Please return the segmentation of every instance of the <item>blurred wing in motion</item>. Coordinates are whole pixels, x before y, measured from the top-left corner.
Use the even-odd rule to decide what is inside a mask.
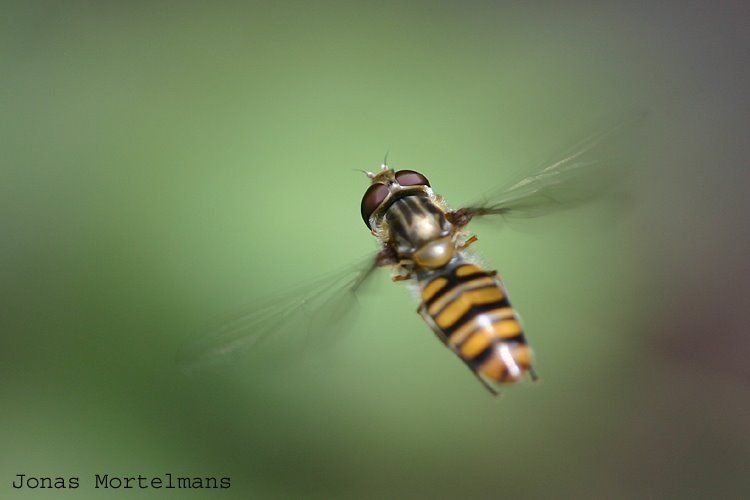
[[[639,115],[588,137],[567,150],[560,159],[551,163],[532,174],[509,186],[495,190],[477,202],[459,209],[451,213],[451,218],[462,227],[474,218],[492,215],[501,215],[504,219],[537,217],[563,209],[575,207],[596,199],[621,182],[627,172],[626,155],[622,151],[622,146],[632,147],[632,143],[628,143],[623,132],[632,130],[635,123],[641,121],[643,115]]]
[[[341,270],[326,274],[298,286],[249,304],[240,311],[217,322],[217,326],[209,329],[186,346],[179,355],[178,362],[186,373],[231,362],[272,337],[277,338],[286,333],[294,332],[299,334],[288,340],[298,347],[303,347],[309,342],[325,342],[330,340],[331,333],[340,329],[345,318],[350,317],[357,305],[357,293],[378,266],[378,254],[345,267]]]

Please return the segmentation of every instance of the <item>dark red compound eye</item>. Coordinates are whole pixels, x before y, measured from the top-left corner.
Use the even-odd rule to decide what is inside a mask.
[[[369,219],[372,214],[384,200],[389,193],[389,189],[383,184],[379,183],[375,183],[368,188],[363,197],[361,204],[361,211],[362,217],[366,225],[370,227]]]
[[[402,186],[406,186],[423,185],[430,186],[429,182],[425,176],[418,172],[410,170],[401,170],[395,173],[395,177],[398,183]]]

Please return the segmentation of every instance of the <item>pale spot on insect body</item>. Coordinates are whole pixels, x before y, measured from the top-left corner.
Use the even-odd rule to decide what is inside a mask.
[[[477,322],[481,327],[481,328],[488,332],[489,334],[493,334],[494,333],[493,324],[487,315],[481,315],[477,318]]]
[[[413,228],[416,232],[417,236],[420,240],[430,240],[441,233],[441,228],[437,223],[435,217],[426,215],[421,215],[416,218]]]
[[[502,343],[496,346],[496,350],[505,364],[509,373],[511,377],[516,378],[520,377],[521,373],[521,369],[516,362],[510,350],[509,346],[505,343]]]

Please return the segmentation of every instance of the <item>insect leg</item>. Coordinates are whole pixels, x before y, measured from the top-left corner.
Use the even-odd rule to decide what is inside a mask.
[[[484,380],[482,376],[469,366],[470,369],[474,375],[480,382],[491,394],[495,396],[499,396],[500,392],[495,389],[485,380]],[[468,362],[467,365],[468,367]]]
[[[459,250],[463,250],[467,248],[478,240],[477,236],[473,235],[467,240],[462,244],[460,245]]]
[[[408,273],[403,275],[396,275],[392,277],[392,281],[397,282],[410,280],[413,277],[411,272]]]

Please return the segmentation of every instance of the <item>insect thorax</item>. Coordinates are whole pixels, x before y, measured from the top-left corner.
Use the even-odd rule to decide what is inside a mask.
[[[454,227],[448,222],[442,209],[434,203],[427,194],[418,193],[406,196],[395,201],[389,206],[384,215],[383,220],[388,240],[401,256],[410,256],[430,243],[451,236]]]

